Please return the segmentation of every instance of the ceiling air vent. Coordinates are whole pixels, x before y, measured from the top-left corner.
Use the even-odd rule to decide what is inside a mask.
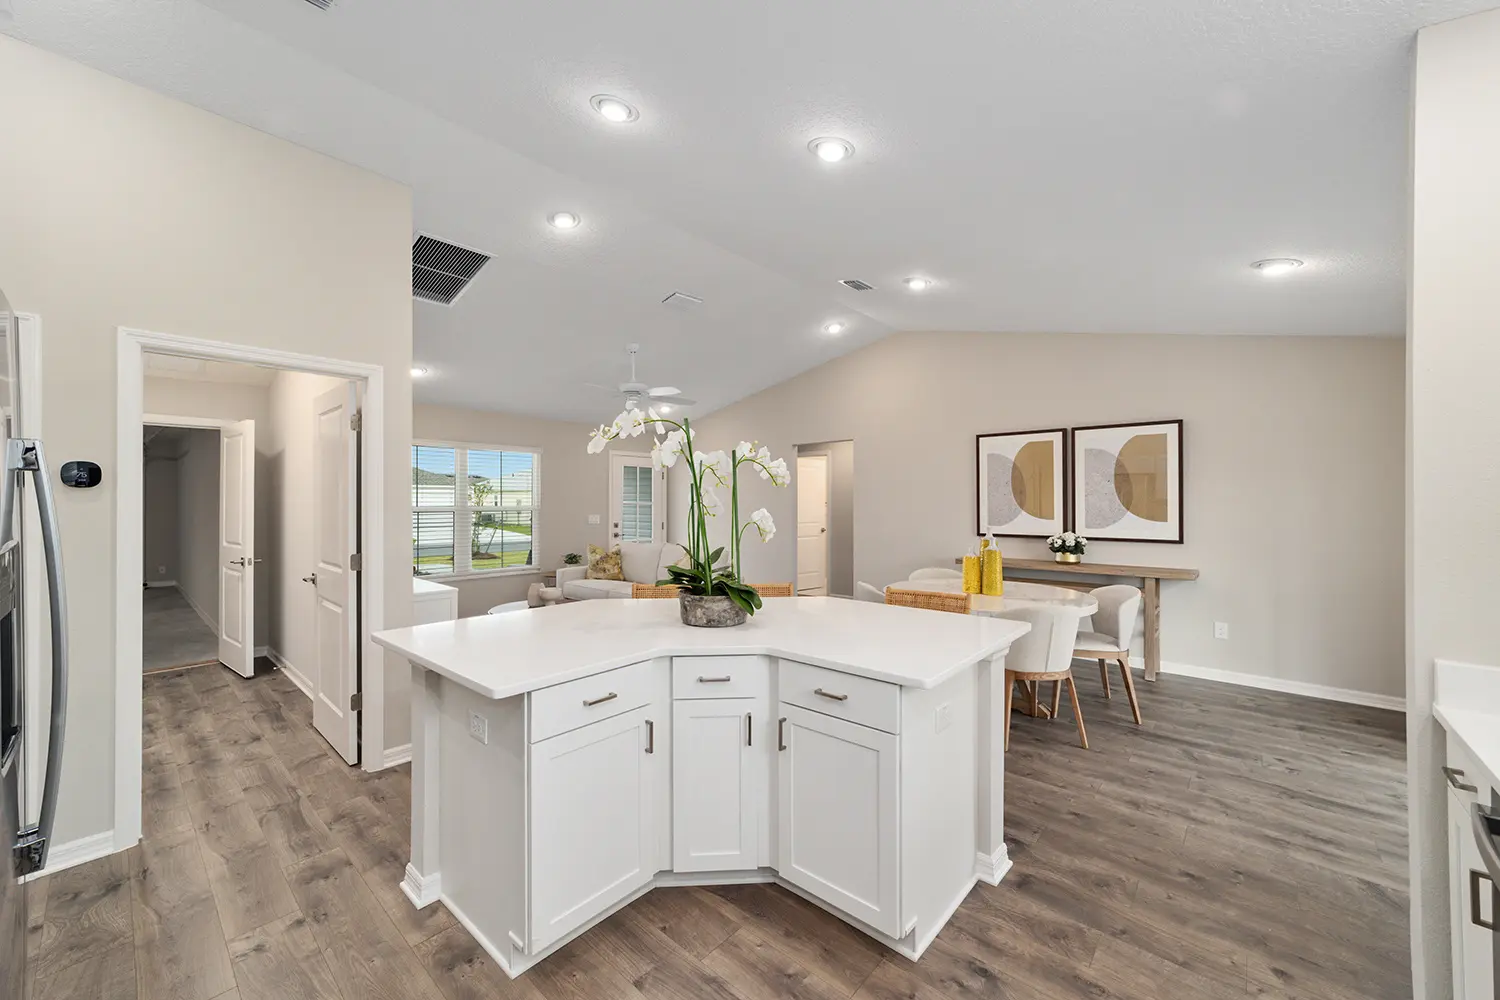
[[[852,290],[859,291],[865,291],[872,290],[874,286],[858,279],[842,279],[839,283]]]
[[[334,1],[335,0],[306,0],[312,5],[326,11],[330,9]]]
[[[415,297],[447,305],[453,304],[473,278],[489,259],[488,255],[419,233],[412,247],[412,289]]]

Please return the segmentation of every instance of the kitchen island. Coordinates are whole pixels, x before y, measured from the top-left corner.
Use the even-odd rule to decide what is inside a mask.
[[[1023,623],[826,598],[771,599],[745,626],[699,630],[681,625],[676,601],[588,601],[378,633],[374,640],[411,661],[413,672],[412,856],[401,887],[418,908],[440,900],[510,976],[515,976],[654,886],[756,881],[780,883],[913,960],[921,955],[979,878],[995,884],[1009,867],[1003,839],[1003,657],[1028,627]]]

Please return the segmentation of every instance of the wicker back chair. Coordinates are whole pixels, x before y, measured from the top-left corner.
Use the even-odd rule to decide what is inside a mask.
[[[908,607],[954,613],[967,615],[971,613],[971,595],[928,591],[891,587],[885,591],[885,604],[890,605]]]
[[[762,583],[752,585],[762,598],[773,597],[792,597],[796,596],[794,583]]]
[[[673,584],[659,585],[640,583],[633,583],[631,596],[635,599],[669,599],[674,600],[678,598],[680,590],[678,586]]]

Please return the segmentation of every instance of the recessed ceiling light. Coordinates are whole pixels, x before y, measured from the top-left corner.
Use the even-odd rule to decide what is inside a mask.
[[[933,285],[933,281],[929,278],[918,276],[912,276],[905,279],[903,283],[908,290],[915,292],[921,292],[927,290]]]
[[[820,137],[812,140],[808,147],[820,160],[830,163],[837,163],[852,157],[855,151],[853,144],[846,140],[834,137]]]
[[[823,330],[826,334],[833,335],[841,334],[847,328],[846,324],[840,321],[832,321],[824,325]]]
[[[414,378],[420,378],[429,374],[430,370],[425,367],[413,366],[410,371],[411,376]]]
[[[1282,275],[1296,270],[1304,266],[1304,262],[1300,259],[1290,258],[1271,258],[1253,262],[1251,266],[1262,274],[1268,276]]]
[[[662,404],[657,407],[658,412],[665,414],[672,412],[672,407],[667,404]]]
[[[558,229],[570,229],[578,227],[581,223],[581,219],[577,214],[569,212],[556,212],[548,217],[549,224]]]
[[[597,95],[592,97],[590,103],[596,112],[608,121],[615,123],[628,123],[639,119],[639,112],[630,104],[618,98],[608,95]]]

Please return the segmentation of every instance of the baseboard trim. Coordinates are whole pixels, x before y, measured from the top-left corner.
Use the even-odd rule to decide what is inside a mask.
[[[22,881],[27,881],[56,873],[116,853],[115,832],[111,830],[54,846],[50,851],[46,868],[25,877]]]
[[[255,647],[253,654],[256,658],[269,657],[269,646],[263,645]]]
[[[1257,675],[1180,663],[1163,661],[1161,665],[1161,673],[1190,677],[1246,687],[1405,713],[1406,707],[1405,698],[1280,678]],[[1144,668],[1141,657],[1132,657],[1132,666]]]
[[[979,851],[976,857],[976,878],[992,886],[998,885],[1013,866],[1013,862],[1009,859],[1007,846],[1002,844],[992,856]]]
[[[283,657],[274,649],[268,647],[264,655],[280,670],[311,700],[313,696],[311,684],[306,676]]]
[[[405,870],[403,879],[400,884],[402,891],[418,910],[440,901],[441,897],[441,873],[435,873],[429,876],[424,876],[416,870],[412,864],[408,863]]]
[[[160,581],[147,581],[145,586],[149,589],[162,588],[179,588],[179,583],[175,580],[164,580]]]
[[[200,618],[208,628],[212,630],[217,637],[219,634],[219,627],[216,621],[212,618],[195,602],[191,598],[181,586],[174,584],[184,600]]]
[[[382,769],[400,765],[411,761],[413,754],[413,748],[411,742],[399,746],[387,748],[383,754]]]

